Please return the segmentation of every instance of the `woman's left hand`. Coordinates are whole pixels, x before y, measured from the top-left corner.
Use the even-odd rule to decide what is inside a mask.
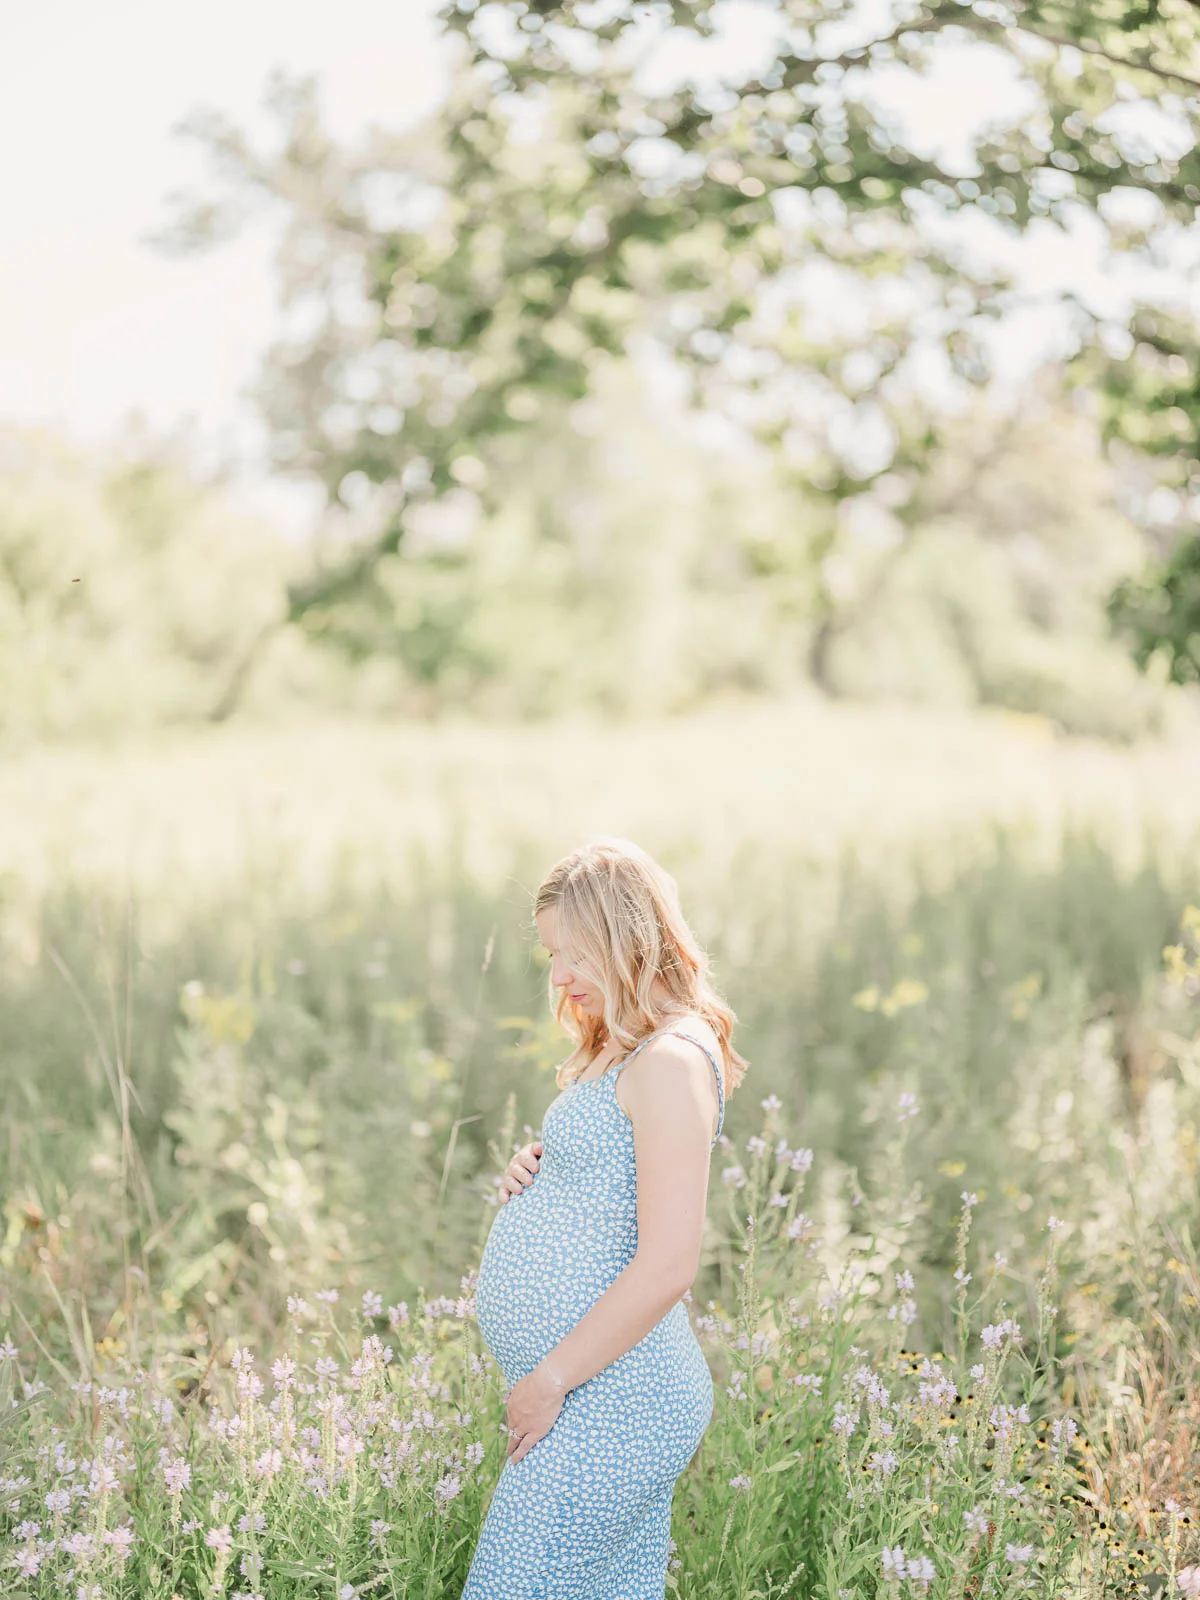
[[[509,1394],[507,1405],[508,1422],[511,1432],[505,1454],[515,1463],[522,1459],[550,1430],[562,1409],[566,1391],[561,1379],[543,1363],[515,1384]]]

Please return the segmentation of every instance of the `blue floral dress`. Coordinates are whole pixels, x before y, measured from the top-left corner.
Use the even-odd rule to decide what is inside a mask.
[[[713,1381],[681,1300],[630,1350],[568,1394],[552,1428],[521,1461],[504,1465],[477,1545],[462,1600],[663,1600],[668,1559],[671,1503],[676,1480],[694,1454],[713,1411]],[[573,1327],[632,1260],[638,1244],[633,1127],[614,1094],[620,1071],[661,1029],[598,1078],[569,1084],[544,1114],[540,1167],[531,1185],[500,1207],[482,1255],[475,1301],[479,1328],[509,1387],[528,1374]],[[705,1052],[717,1077],[720,1134],[725,1108],[722,1073],[710,1050],[688,1034],[676,1033]]]

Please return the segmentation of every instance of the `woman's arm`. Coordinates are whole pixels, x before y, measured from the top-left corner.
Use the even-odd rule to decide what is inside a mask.
[[[513,1433],[508,1452],[517,1461],[552,1427],[566,1391],[582,1384],[621,1356],[656,1326],[693,1283],[699,1262],[717,1098],[711,1066],[695,1046],[667,1036],[648,1045],[621,1075],[618,1086],[633,1127],[637,1173],[638,1246],[633,1260],[532,1373],[513,1387],[507,1407]]]

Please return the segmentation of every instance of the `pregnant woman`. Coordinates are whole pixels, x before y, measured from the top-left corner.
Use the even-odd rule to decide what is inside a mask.
[[[544,1114],[543,1139],[525,1147],[509,1166],[481,1263],[475,1304],[481,1333],[509,1384],[507,1457],[472,1562],[462,1600],[663,1600],[673,1492],[711,1417],[714,1385],[682,1302],[698,1268],[711,1150],[723,1123],[726,1093],[740,1081],[747,1064],[730,1044],[734,1014],[707,982],[707,960],[683,918],[674,879],[637,846],[602,837],[554,865],[535,897],[535,923],[547,951],[558,1019],[576,1046],[556,1072],[560,1092]]]

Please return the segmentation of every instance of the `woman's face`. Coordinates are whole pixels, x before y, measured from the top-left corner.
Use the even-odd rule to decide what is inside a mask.
[[[552,907],[537,913],[535,918],[542,943],[551,956],[551,983],[563,991],[580,1012],[595,1017],[602,1017],[604,1013],[603,996],[574,972],[558,948],[555,911]]]

